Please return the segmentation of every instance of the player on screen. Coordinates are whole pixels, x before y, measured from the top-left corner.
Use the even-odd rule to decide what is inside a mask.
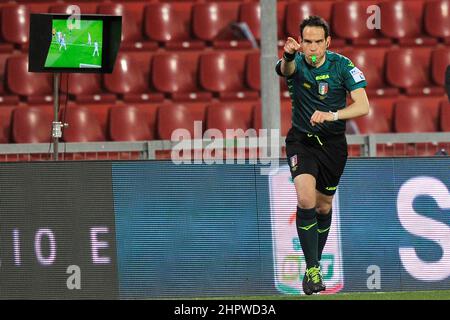
[[[62,35],[60,39],[60,44],[59,51],[61,51],[61,49],[63,46],[66,51],[67,49],[65,39],[65,35]]]
[[[87,43],[89,46],[92,45],[92,41],[90,32],[88,32],[88,42]]]
[[[99,55],[99,46],[97,41],[95,41],[94,44],[94,49],[93,56],[97,55],[98,57]]]
[[[62,32],[60,31],[58,31],[57,33],[56,31],[57,39],[58,44],[62,44],[61,43]]]
[[[306,270],[302,283],[304,293],[308,295],[325,290],[320,264],[321,256],[330,230],[332,213],[332,201],[347,160],[347,144],[345,134],[346,120],[365,115],[369,112],[369,102],[364,89],[367,85],[364,75],[348,58],[328,50],[331,40],[328,22],[317,16],[310,16],[301,23],[299,42],[290,37],[285,41],[283,57],[276,64],[276,73],[286,78],[292,101],[292,127],[286,136],[286,153],[297,195],[297,204],[296,225],[301,246],[306,262]],[[346,107],[346,96],[349,91],[353,102]]]

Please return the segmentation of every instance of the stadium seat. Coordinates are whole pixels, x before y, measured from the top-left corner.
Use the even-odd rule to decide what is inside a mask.
[[[145,34],[150,40],[158,42],[160,46],[163,46],[167,49],[172,49],[176,50],[185,49],[201,49],[205,47],[205,43],[203,41],[196,39],[192,33],[192,2],[177,2],[163,3],[160,2],[148,4],[145,9]]]
[[[159,45],[155,42],[146,41],[143,32],[144,7],[147,3],[143,2],[134,2],[131,4],[123,3],[100,3],[97,10],[99,14],[105,14],[118,15],[122,16],[122,37],[121,48],[127,50],[137,49],[140,50],[156,50]]]
[[[436,85],[444,87],[445,83],[445,73],[446,69],[450,64],[450,48],[448,47],[441,48],[435,49],[432,53],[431,57],[432,79]]]
[[[246,83],[248,87],[252,90],[256,91],[260,91],[261,89],[260,66],[260,51],[255,51],[247,54],[246,59],[246,69],[245,73]]]
[[[175,101],[208,101],[212,99],[212,94],[203,90],[199,87],[199,52],[181,51],[176,52],[167,52],[154,55],[152,61],[152,81],[155,88],[159,91],[168,94],[171,99]]]
[[[261,8],[259,2],[243,2],[239,8],[239,12],[238,21],[246,23],[253,35],[256,41],[260,42],[261,36]]]
[[[11,134],[12,114],[15,107],[13,106],[1,106],[0,109],[0,144],[6,144],[11,142]]]
[[[61,112],[65,112],[65,121],[68,125],[68,127],[64,129],[62,139],[66,142],[83,142],[102,141],[106,141],[106,135],[101,126],[100,122],[95,114],[88,107],[82,106],[72,106]]]
[[[253,103],[233,103],[220,103],[209,105],[206,111],[206,123],[207,129],[216,129],[222,132],[222,133],[225,138],[227,129],[233,129],[231,130],[241,129],[245,131],[253,127],[254,122],[253,117],[254,107]],[[209,137],[207,130],[204,136]]]
[[[441,131],[448,132],[450,132],[450,102],[446,101],[440,103],[440,127]]]
[[[155,136],[155,121],[156,107],[151,106],[146,106],[146,109],[132,105],[126,105],[124,106],[112,107],[110,110],[110,123],[109,121],[110,136],[112,141],[138,141],[153,140]],[[154,112],[146,112],[146,110],[151,110]]]
[[[424,5],[423,1],[398,1],[384,1],[379,4],[380,8],[380,14],[382,18],[381,28],[381,32],[384,36],[396,41],[401,45],[434,45],[438,41],[434,38],[428,37],[425,33],[423,23],[423,11]]]
[[[73,4],[67,3],[60,3],[56,4],[50,5],[48,12],[51,13],[69,14],[70,15],[78,13],[71,8],[69,7]],[[97,1],[89,2],[85,1],[87,2],[79,2],[76,4],[80,9],[79,13],[84,14],[96,14],[97,10],[97,6],[98,2]]]
[[[196,121],[193,111],[195,110],[192,106],[188,106],[184,104],[171,104],[164,106],[160,106],[158,113],[158,135],[159,139],[164,140],[171,140],[171,137],[174,130],[179,129],[184,129],[188,130],[191,138],[193,139],[195,134],[194,129],[194,121]],[[197,105],[195,112],[202,112],[201,119],[197,119],[197,121],[203,121],[204,113],[207,105]],[[200,122],[201,125],[199,133],[201,136],[203,133],[203,122]]]
[[[200,85],[207,90],[216,93],[221,100],[257,99],[259,95],[257,91],[252,91],[245,85],[246,57],[247,52],[243,50],[239,50],[235,51],[217,51],[205,53],[200,56]]]
[[[53,83],[52,75],[48,73],[34,73],[28,72],[28,55],[16,55],[8,58],[6,64],[7,87],[12,93],[20,96],[25,99],[30,103],[40,103],[52,101]]]
[[[430,62],[431,52],[430,48],[409,48],[407,49],[393,49],[388,52],[386,58],[386,77],[388,84],[389,84],[404,91],[408,95],[442,95],[444,91],[443,87],[432,86],[430,76]]]
[[[394,106],[394,123],[395,131],[400,133],[411,132],[438,132],[439,98],[434,99],[432,98],[415,98],[413,99],[409,99],[397,101]]]
[[[425,1],[425,28],[427,32],[430,36],[444,40],[448,44],[450,44],[450,0],[438,0],[436,1]]]
[[[7,60],[10,56],[10,54],[0,54],[0,104],[6,104],[13,105],[17,104],[19,100],[18,96],[12,95],[11,94],[7,89],[8,89],[6,83],[7,83],[6,74],[6,64]]]
[[[285,1],[277,1],[277,28],[278,48],[282,48],[284,45],[285,41],[287,37],[286,32],[286,22],[285,24],[286,10],[287,2]]]
[[[149,81],[150,77],[151,55],[146,53],[140,54],[134,54],[130,52],[119,53],[119,54],[116,60],[114,70],[111,74],[103,74],[104,87],[110,92],[120,96],[124,101],[135,102],[162,102],[164,98],[164,95],[151,90]]]
[[[102,91],[101,74],[75,73],[68,73],[66,74],[62,74],[60,87],[62,92],[67,93],[73,97],[77,103],[90,103],[99,102],[103,103],[107,102],[111,103],[115,101],[117,97],[113,94]]]
[[[12,133],[12,140],[16,143],[46,143],[52,141],[52,132],[53,110],[53,106],[34,106],[30,107],[18,107],[13,110]]]
[[[437,132],[439,128],[439,104],[440,98],[417,98],[411,99],[397,101],[394,106],[394,123],[395,131],[400,133],[417,132]],[[393,143],[393,154],[396,156],[429,156],[434,155],[437,150],[437,143]]]
[[[332,1],[324,1],[316,2],[312,1],[304,2],[297,2],[293,1],[286,4],[284,23],[285,21],[285,25],[286,35],[298,40],[300,34],[300,30],[299,26],[302,21],[309,16],[314,15],[318,15],[325,19],[327,22],[331,22],[332,7]],[[345,40],[337,37],[333,37],[330,46],[332,50],[337,47],[341,47],[345,46]],[[331,29],[331,36],[335,35],[333,29]]]
[[[27,5],[12,4],[4,6],[1,10],[1,29],[2,37],[5,41],[14,45],[18,46],[18,48],[26,48],[29,41],[29,19],[30,11]]]
[[[396,88],[389,86],[385,83],[385,65],[386,49],[382,48],[354,48],[345,50],[341,53],[353,62],[355,66],[362,70],[366,79],[368,85],[366,91],[369,97],[376,96],[396,96],[399,92],[398,88]]]
[[[393,106],[394,100],[381,98],[382,99],[370,99],[370,111],[368,115],[361,117],[355,118],[354,120],[357,125],[360,134],[392,133],[393,131],[393,127],[392,123],[393,115]]]
[[[207,45],[211,45],[218,49],[231,48],[248,48],[252,45],[246,40],[241,38],[241,36],[236,34],[231,24],[238,22],[238,11],[240,3],[238,2],[208,2],[206,3],[194,3],[193,8],[193,34],[199,39],[206,41]]]
[[[288,134],[289,129],[292,127],[292,105],[290,100],[282,99],[280,102],[280,126],[281,128],[280,133],[283,138]],[[262,129],[262,104],[258,103],[255,107],[254,118],[254,127],[258,130]]]
[[[359,45],[388,46],[391,44],[391,40],[387,38],[383,38],[378,29],[369,29],[367,23],[368,15],[366,11],[369,6],[373,5],[373,2],[369,1],[349,1],[339,2],[335,1],[333,5],[332,15],[331,19],[332,23],[331,28],[336,36],[351,41],[353,45]]]

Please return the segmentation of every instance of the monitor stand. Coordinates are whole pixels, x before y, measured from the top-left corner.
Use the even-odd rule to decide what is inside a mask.
[[[54,115],[54,119],[52,123],[52,127],[53,149],[53,160],[58,162],[58,146],[59,140],[62,136],[62,128],[68,126],[67,122],[63,124],[59,119],[59,88],[61,73],[53,73],[53,87]]]

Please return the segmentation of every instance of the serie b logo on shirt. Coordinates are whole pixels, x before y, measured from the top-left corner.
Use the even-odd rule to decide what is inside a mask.
[[[320,95],[326,95],[328,91],[328,83],[326,82],[319,82],[318,87],[318,91]]]

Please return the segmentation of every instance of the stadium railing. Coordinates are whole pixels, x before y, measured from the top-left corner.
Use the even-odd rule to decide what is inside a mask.
[[[166,152],[166,158],[175,145],[181,148],[180,141],[160,140],[151,141],[125,142],[105,142],[59,143],[58,149],[61,155],[60,160],[127,160],[131,159],[142,160],[159,159],[158,152]],[[377,157],[377,145],[428,143],[435,145],[444,145],[446,152],[450,154],[450,132],[439,132],[435,133],[396,133],[363,135],[355,134],[347,135],[348,146],[359,147],[361,157]],[[0,144],[0,161],[52,160],[53,143],[33,143],[31,144]],[[186,140],[183,149],[189,151],[211,149],[215,146],[223,146],[222,150],[233,149],[253,149],[261,147],[260,142],[254,138],[244,137],[246,138],[217,139]],[[280,137],[279,142],[279,149],[275,152],[270,153],[270,141],[263,157],[284,157],[285,137]],[[78,155],[74,158],[67,155]]]

